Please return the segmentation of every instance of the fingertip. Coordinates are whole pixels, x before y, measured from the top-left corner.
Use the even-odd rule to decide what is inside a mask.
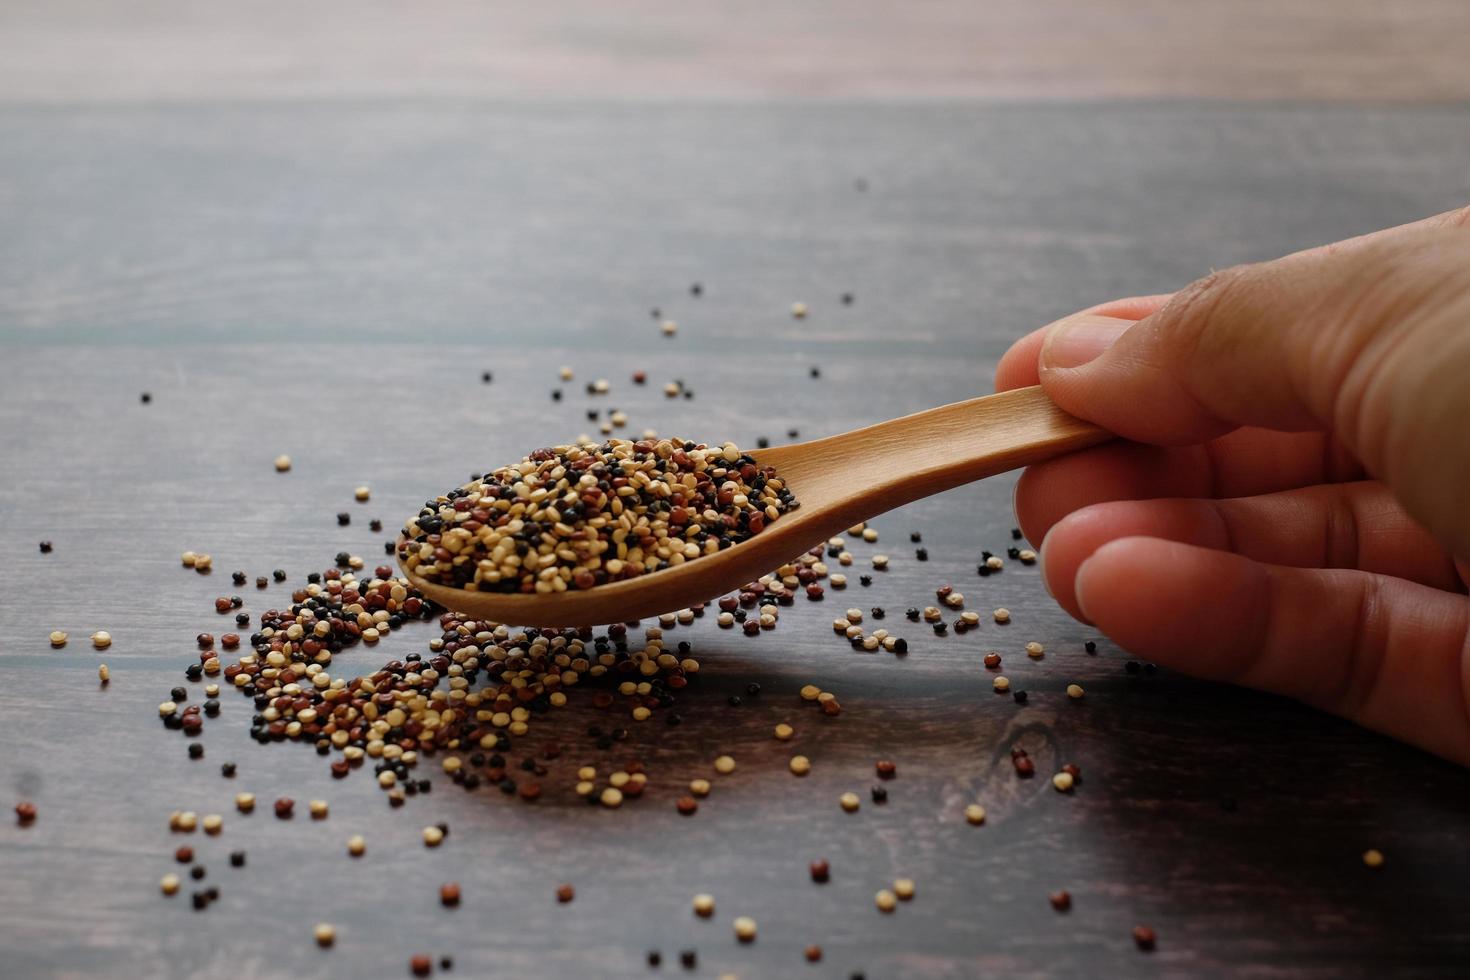
[[[1042,327],[1017,340],[1002,356],[996,368],[994,380],[996,392],[1001,392],[1023,387],[1033,386],[1039,384],[1038,361],[1040,352],[1048,327]]]
[[[1268,578],[1262,565],[1230,553],[1149,537],[1122,537],[1101,545],[1079,564],[1073,586],[1077,604],[1085,617],[1127,650],[1162,663],[1178,665],[1210,677],[1223,674],[1218,660],[1238,643],[1250,644],[1254,638],[1240,636],[1242,624],[1248,634],[1267,601]]]

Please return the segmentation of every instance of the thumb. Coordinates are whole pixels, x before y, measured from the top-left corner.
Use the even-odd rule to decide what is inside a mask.
[[[1470,481],[1470,441],[1463,432],[1470,406],[1470,229],[1455,220],[1433,219],[1352,242],[1217,272],[1180,291],[1162,310],[1134,324],[1080,315],[1060,321],[1050,331],[1040,353],[1040,381],[1057,405],[1130,439],[1157,444],[1192,444],[1245,424],[1289,431],[1329,431],[1400,498],[1406,509],[1461,556],[1470,556],[1470,522],[1462,503]]]

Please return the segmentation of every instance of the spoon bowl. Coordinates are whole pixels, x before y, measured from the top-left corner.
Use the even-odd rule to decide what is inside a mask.
[[[437,584],[405,569],[412,584],[437,604],[478,619],[508,624],[561,627],[627,622],[664,613],[718,597],[773,570],[846,529],[902,505],[972,481],[1106,441],[1112,434],[1061,411],[1036,386],[964,401],[830,437],[750,453],[761,466],[772,466],[801,504],[749,539],[727,549],[635,578],[585,589],[548,594],[477,592]]]

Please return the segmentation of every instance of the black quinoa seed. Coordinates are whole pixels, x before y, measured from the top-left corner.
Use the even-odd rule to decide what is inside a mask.
[[[929,557],[928,550],[922,547],[916,550],[915,555],[916,560],[921,561],[927,561]]]

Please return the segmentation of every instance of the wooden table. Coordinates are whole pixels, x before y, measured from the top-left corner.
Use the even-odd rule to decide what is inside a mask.
[[[742,441],[819,435],[986,391],[994,361],[1019,332],[1091,301],[1176,287],[1203,271],[1433,213],[1470,199],[1470,110],[1233,104],[984,105],[538,103],[354,98],[340,100],[17,103],[0,109],[0,551],[15,582],[0,604],[1,941],[4,976],[403,976],[411,953],[452,954],[455,976],[683,976],[679,951],[698,950],[698,976],[1254,975],[1462,975],[1470,952],[1464,771],[1296,704],[1161,672],[1126,672],[1127,655],[1064,616],[1025,565],[979,579],[978,555],[1012,546],[1008,477],[955,491],[880,519],[881,542],[857,547],[849,588],[784,610],[778,630],[750,639],[704,621],[676,629],[704,666],[677,706],[683,724],[627,723],[590,708],[587,692],[534,728],[513,754],[562,744],[534,806],[485,788],[467,794],[430,766],[434,790],[392,810],[367,771],[336,781],[309,746],[250,741],[250,702],[227,691],[196,762],[155,713],[195,656],[194,634],[231,628],[211,600],[238,592],[251,614],[289,602],[288,586],[252,584],[279,566],[297,583],[345,549],[379,562],[385,535],[426,496],[532,447],[595,430],[584,411],[623,409],[631,427]],[[645,760],[650,789],[617,812],[586,806],[571,791],[577,765],[611,766]],[[906,658],[854,652],[828,625],[846,607],[883,607],[912,650]],[[949,581],[986,617],[978,632],[940,637],[902,615]],[[195,846],[222,898],[205,913],[157,890],[181,842]],[[435,629],[417,625],[337,660],[363,672],[425,647]],[[170,834],[167,814],[180,808],[225,815],[220,837]],[[980,656],[994,648],[1028,704],[994,695]],[[918,897],[885,917],[872,896],[899,876],[916,880]],[[845,713],[823,719],[795,694],[807,682],[837,692]],[[678,816],[672,801],[696,775],[716,781],[695,817]],[[868,800],[877,758],[898,763],[886,805]],[[1085,774],[1072,795],[1054,793],[1046,777],[1069,761]],[[584,731],[626,723],[630,738],[600,752]],[[1036,760],[1038,779],[1017,780],[1007,750],[1018,743]],[[759,920],[759,940],[737,945],[729,923],[739,914]],[[215,556],[209,578],[179,567],[186,548]],[[856,579],[879,549],[894,560],[866,589]],[[1158,950],[1139,953],[1129,933],[1139,923],[1158,930]],[[424,849],[419,828],[445,820],[446,845]],[[7,808],[33,799],[41,816],[21,828]],[[313,945],[315,922],[337,924],[335,949]],[[716,896],[711,921],[690,913],[695,892]],[[442,909],[437,888],[460,882],[462,907]],[[651,307],[680,322],[676,339],[660,337]],[[805,864],[828,858],[832,882],[812,884]],[[299,801],[289,825],[270,814],[280,795]],[[680,377],[695,397],[667,401],[661,386]],[[241,789],[263,801],[251,817],[231,805]],[[325,822],[300,812],[317,796],[332,803]],[[802,781],[785,768],[794,752],[814,761]],[[1065,887],[1075,906],[1058,915],[1046,894]],[[972,800],[990,812],[984,827],[962,819]],[[478,433],[468,446],[440,441],[449,428]],[[730,777],[710,773],[722,752],[740,763]],[[96,628],[115,637],[105,654],[86,643]],[[368,838],[365,858],[346,857],[352,833]],[[864,797],[858,814],[837,807],[847,789]],[[1370,847],[1388,855],[1375,872],[1359,858]],[[783,720],[798,730],[790,744],[769,735]],[[594,398],[582,386],[601,376],[613,391]]]

